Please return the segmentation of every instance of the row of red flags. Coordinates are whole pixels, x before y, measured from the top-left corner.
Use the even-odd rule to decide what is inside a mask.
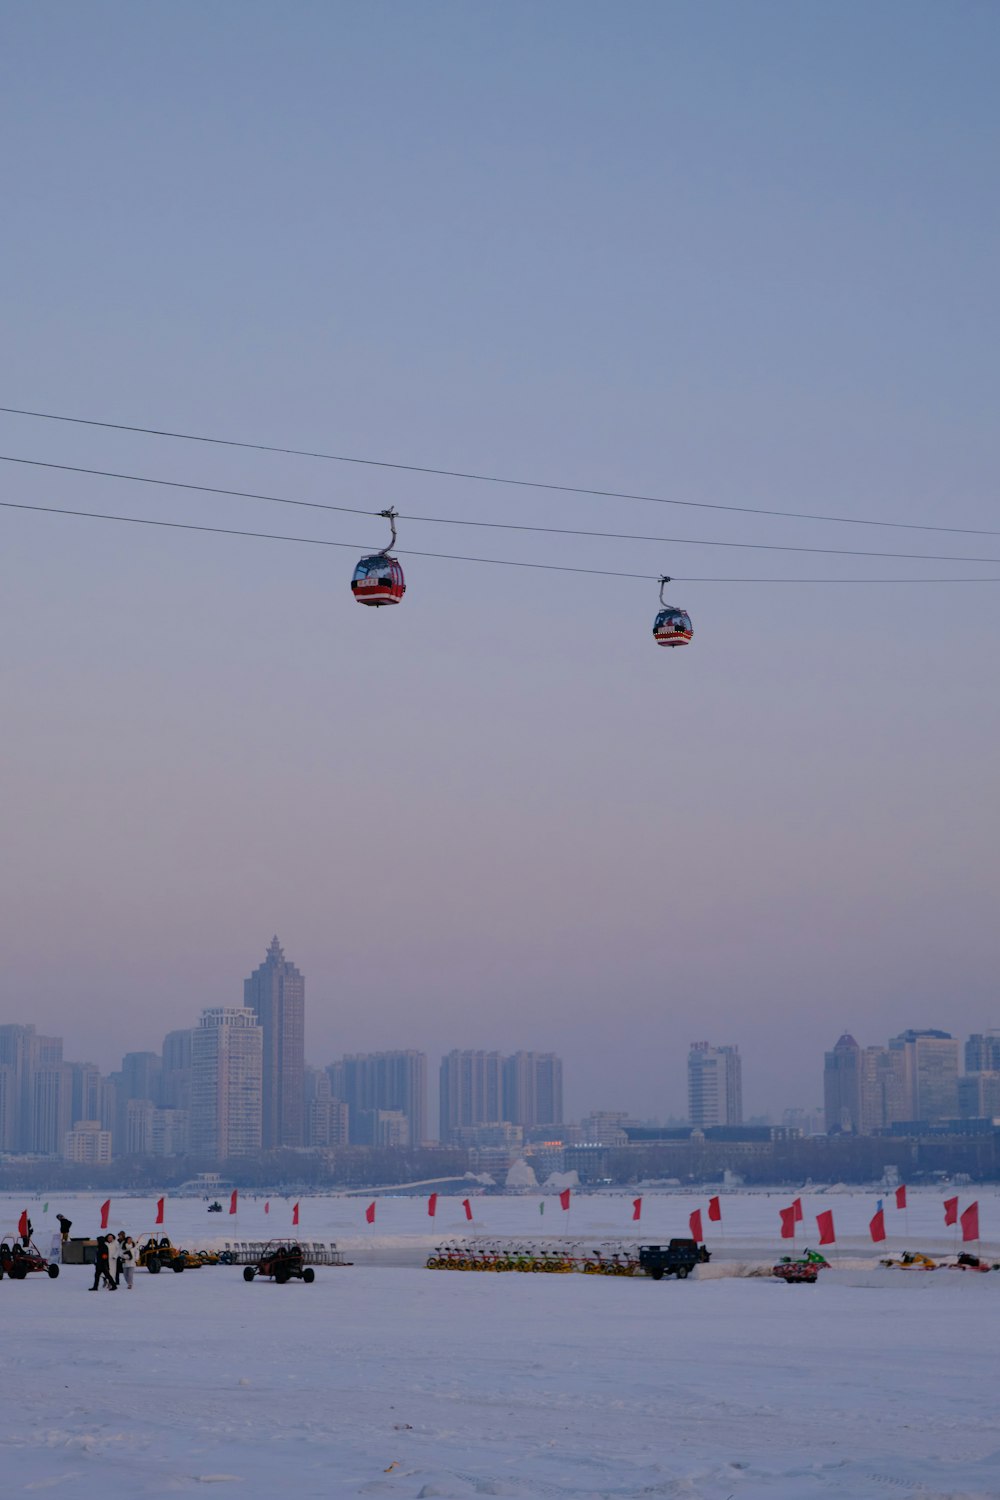
[[[963,1242],[979,1240],[979,1211],[978,1200],[959,1212],[958,1196],[943,1200],[945,1226],[960,1225]],[[792,1204],[779,1210],[782,1238],[795,1238],[795,1226],[804,1218],[801,1198],[797,1197]],[[816,1216],[820,1245],[836,1243],[833,1210],[825,1210]],[[871,1238],[876,1244],[886,1239],[884,1210],[880,1199],[879,1205],[869,1224]],[[700,1243],[704,1238],[701,1208],[692,1211],[689,1217],[690,1236]],[[719,1224],[722,1218],[720,1197],[714,1196],[708,1200],[707,1219]],[[906,1209],[906,1185],[895,1188],[895,1205],[897,1209]],[[111,1202],[109,1198],[101,1206],[101,1230],[108,1229]],[[436,1215],[439,1195],[435,1192],[428,1197],[427,1212],[433,1219]],[[567,1188],[559,1193],[560,1206],[565,1212],[570,1209],[571,1189]],[[372,1200],[365,1209],[366,1222],[374,1225],[376,1214],[376,1200]],[[164,1224],[165,1196],[157,1200],[156,1225]],[[22,1237],[28,1233],[28,1213],[23,1209],[19,1220],[18,1232]],[[643,1200],[641,1196],[633,1200],[633,1221],[640,1221]],[[238,1210],[238,1189],[231,1191],[229,1213],[234,1216]],[[473,1221],[473,1212],[470,1198],[461,1200],[467,1221]],[[300,1204],[293,1204],[292,1225],[298,1227]],[[270,1200],[264,1204],[264,1213],[270,1213]]]
[[[976,1241],[980,1238],[978,1201],[972,1203],[960,1214],[958,1196],[943,1201],[945,1227],[960,1224],[963,1242]],[[803,1220],[802,1200],[797,1197],[789,1207],[779,1209],[782,1238],[795,1238],[795,1225]],[[825,1210],[816,1216],[820,1245],[833,1244],[836,1240],[833,1211]],[[877,1208],[869,1223],[870,1237],[875,1244],[886,1240],[885,1211],[880,1199]],[[900,1185],[895,1191],[895,1205],[898,1210],[907,1208],[906,1185]]]
[[[101,1206],[101,1229],[105,1231],[108,1227],[111,1205],[111,1200],[107,1199]],[[158,1198],[155,1224],[160,1225],[164,1223],[166,1197]],[[235,1215],[238,1211],[238,1190],[234,1189],[231,1193],[229,1211],[230,1215]],[[299,1201],[293,1205],[292,1216],[292,1224],[296,1227],[299,1223]],[[266,1214],[270,1212],[270,1203],[268,1199],[265,1203],[264,1210]],[[27,1223],[26,1210],[22,1215],[22,1220]],[[19,1233],[25,1232],[19,1228]]]

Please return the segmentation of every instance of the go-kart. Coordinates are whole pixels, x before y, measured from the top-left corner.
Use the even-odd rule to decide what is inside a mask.
[[[136,1252],[136,1264],[147,1269],[152,1274],[158,1274],[160,1270],[168,1267],[178,1273],[189,1267],[199,1266],[204,1263],[189,1252],[174,1247],[168,1236],[159,1237],[150,1235],[138,1245]]]
[[[294,1277],[310,1284],[316,1279],[314,1269],[304,1264],[304,1254],[301,1246],[296,1242],[272,1241],[266,1245],[256,1265],[245,1265],[243,1272],[244,1280],[250,1284],[258,1275],[268,1277],[278,1284],[284,1284]]]
[[[60,1268],[58,1264],[48,1262],[41,1254],[32,1242],[27,1247],[17,1240],[11,1244],[5,1241],[0,1244],[0,1278],[5,1274],[12,1280],[24,1280],[29,1273],[46,1273],[50,1279],[58,1278]]]

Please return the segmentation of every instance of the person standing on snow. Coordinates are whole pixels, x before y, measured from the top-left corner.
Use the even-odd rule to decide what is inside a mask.
[[[127,1289],[133,1289],[133,1278],[136,1258],[134,1242],[130,1237],[125,1239],[121,1252],[121,1268],[125,1278]]]
[[[108,1241],[112,1236],[100,1236],[96,1243],[94,1282],[90,1290],[94,1292],[98,1290],[102,1280],[109,1289],[115,1289],[114,1282],[109,1273],[109,1262]]]
[[[112,1288],[117,1289],[120,1276],[120,1267],[121,1251],[120,1246],[114,1235],[108,1234],[107,1239],[108,1261],[108,1272]]]

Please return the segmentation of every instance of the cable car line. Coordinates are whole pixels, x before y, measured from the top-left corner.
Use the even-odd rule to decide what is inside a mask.
[[[902,553],[856,549],[815,547],[620,533],[601,531],[419,515],[401,512],[398,518],[416,523],[518,531],[540,534],[652,543],[815,555],[875,558],[885,560],[943,561],[964,564],[1000,564],[1000,557],[987,557]],[[189,491],[232,498],[240,498],[337,513],[372,516],[387,514],[360,508],[128,473],[104,470],[0,454],[0,462]]]
[[[295,456],[431,476],[600,498],[629,500],[705,510],[822,522],[954,534],[989,536],[1000,535],[1000,530],[936,525],[728,504],[680,499],[648,494],[494,475],[280,446],[66,415],[0,405],[0,412],[37,419],[233,448]]]
[[[0,500],[0,508],[68,517],[73,517],[209,534],[360,551],[359,544],[320,538],[301,537],[143,517],[127,516],[4,500]],[[685,583],[736,584],[876,585],[912,584],[933,585],[1000,583],[1000,576],[958,577],[824,578],[672,575],[672,581]],[[638,573],[527,561],[406,549],[398,549],[403,555],[453,561],[660,583],[663,575]]]

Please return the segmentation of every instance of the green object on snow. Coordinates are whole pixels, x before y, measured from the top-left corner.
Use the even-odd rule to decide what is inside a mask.
[[[539,1210],[540,1214],[544,1214],[544,1209],[545,1207],[544,1200],[541,1200],[539,1206]]]

